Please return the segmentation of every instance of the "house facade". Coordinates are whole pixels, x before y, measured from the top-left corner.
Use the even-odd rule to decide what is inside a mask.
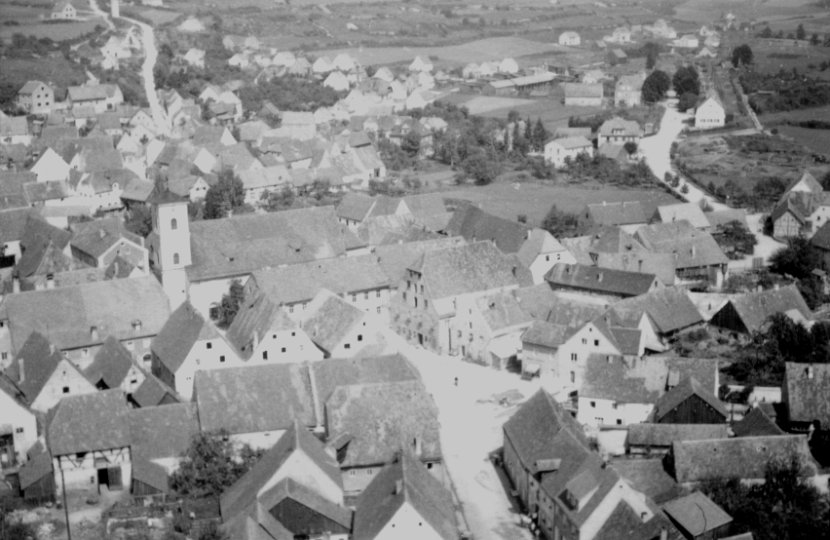
[[[724,107],[716,97],[710,96],[703,101],[695,110],[695,129],[716,129],[724,127],[726,115]]]
[[[23,109],[30,114],[49,114],[54,104],[54,90],[48,85],[40,81],[34,80],[28,82],[18,91],[17,102],[18,107]]]
[[[576,160],[578,156],[583,155],[592,158],[594,153],[593,143],[584,137],[577,136],[559,139],[555,139],[545,144],[544,149],[544,156],[545,162],[552,165],[557,168],[563,168],[570,161]]]

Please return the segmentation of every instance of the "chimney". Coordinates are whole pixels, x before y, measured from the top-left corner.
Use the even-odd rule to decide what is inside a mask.
[[[19,367],[19,383],[23,383],[25,380],[25,367],[24,358],[21,357],[18,361]]]
[[[403,481],[402,479],[398,479],[395,483],[394,494],[397,495],[401,494],[403,490]]]
[[[135,334],[136,333],[140,331],[141,331],[142,325],[142,324],[141,320],[137,319],[136,319],[132,321],[132,328]]]
[[[99,337],[98,328],[94,325],[90,327],[90,339],[93,341],[98,341]]]
[[[420,458],[422,454],[422,442],[420,438],[416,436],[413,440],[414,452],[416,456]]]
[[[13,277],[12,287],[13,289],[13,293],[19,293],[20,291],[20,282],[19,278],[17,274],[16,273]]]
[[[50,273],[51,274],[47,274],[46,279],[46,288],[49,289],[54,289],[55,287],[54,275]]]
[[[638,261],[638,271],[641,272],[642,272],[643,266],[643,261],[644,260],[640,259]]]

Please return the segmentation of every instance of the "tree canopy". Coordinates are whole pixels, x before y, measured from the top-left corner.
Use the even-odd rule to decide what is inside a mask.
[[[233,445],[228,439],[228,433],[223,430],[215,432],[203,432],[195,435],[184,455],[179,469],[171,475],[171,488],[179,495],[197,498],[218,496],[249,470],[262,455],[262,451],[255,451],[245,444],[238,456],[234,450]]]
[[[232,211],[237,211],[241,210],[246,211],[245,206],[245,198],[244,187],[240,179],[235,177],[230,170],[226,170],[219,174],[219,179],[217,183],[209,188],[205,197],[204,219],[215,219],[228,217]]]
[[[753,52],[748,44],[743,44],[734,48],[732,52],[732,57],[731,59],[733,66],[738,67],[744,65],[750,65],[753,61]]]
[[[660,70],[654,70],[644,81],[642,88],[642,98],[647,103],[652,103],[660,101],[664,98],[666,93],[671,87],[671,81],[668,75],[664,72]]]
[[[227,329],[232,323],[241,306],[244,301],[244,287],[239,279],[235,279],[230,283],[228,292],[223,295],[217,310],[217,326]]]
[[[679,67],[672,78],[672,85],[679,97],[685,93],[691,93],[696,95],[700,95],[700,82],[698,73],[694,66],[689,65]]]

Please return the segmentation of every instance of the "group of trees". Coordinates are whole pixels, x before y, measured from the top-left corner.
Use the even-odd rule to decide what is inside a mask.
[[[292,76],[283,76],[260,81],[255,84],[250,84],[242,87],[238,94],[245,110],[258,111],[265,101],[271,101],[279,110],[302,111],[313,111],[321,107],[331,107],[345,96],[345,92],[338,92],[324,85],[320,82]]]
[[[253,210],[245,201],[245,193],[244,186],[239,178],[235,176],[231,170],[226,169],[219,173],[219,177],[217,183],[209,188],[205,196],[203,215],[204,219],[215,219],[228,217],[233,213],[247,213]]]
[[[566,159],[566,169],[573,177],[589,179],[604,184],[632,187],[657,184],[658,180],[646,163],[642,160],[628,166],[622,166],[617,160],[598,155],[591,157],[581,153],[576,159]],[[637,151],[636,143],[625,148],[626,152],[630,155]]]
[[[757,34],[760,38],[793,39],[804,40],[808,38],[807,33],[803,25],[804,24],[799,24],[795,32],[790,32],[785,35],[784,30],[780,28],[777,32],[773,32],[769,25],[766,25],[762,31]],[[809,38],[811,45],[820,45],[822,41],[817,33],[813,33]],[[826,38],[823,45],[827,46],[830,42]]]
[[[578,215],[576,214],[563,211],[554,205],[549,212],[543,221],[542,228],[551,233],[554,237],[558,238],[580,236],[584,231],[584,227],[580,222]]]
[[[801,465],[797,457],[789,461],[771,460],[766,467],[764,483],[749,485],[742,483],[739,478],[713,480],[703,484],[700,489],[733,518],[732,529],[741,532],[751,531],[755,540],[809,540],[830,537],[830,499],[807,480],[801,478]]]
[[[219,328],[227,329],[232,323],[245,299],[244,287],[239,279],[233,279],[230,284],[228,292],[223,295],[219,304],[216,309],[216,323]]]
[[[799,109],[804,108],[824,106],[830,104],[830,85],[826,81],[801,74],[794,67],[791,71],[782,69],[776,74],[759,73],[751,70],[742,72],[739,78],[740,83],[744,91],[749,97],[750,106],[758,113],[766,113]]]
[[[245,444],[238,453],[225,430],[214,432],[205,432],[197,434],[186,451],[179,467],[171,476],[170,483],[171,487],[178,495],[191,498],[218,497],[225,490],[232,485],[254,465],[262,455],[263,451],[253,449]]]
[[[747,66],[752,64],[754,55],[752,50],[749,45],[743,44],[734,48],[732,52],[731,60],[734,67]]]
[[[512,149],[515,154],[522,156],[526,156],[529,151],[540,152],[544,150],[544,146],[550,134],[539,117],[534,124],[529,117],[522,122],[517,111],[511,110],[508,114],[508,128],[510,132],[505,132],[505,143],[507,146],[507,140],[512,141]]]
[[[679,109],[684,110],[694,106],[697,102],[700,91],[700,83],[699,74],[693,65],[679,67],[671,78],[662,70],[653,70],[644,81],[642,88],[642,98],[647,103],[654,103],[663,99],[668,91],[673,88],[679,98]]]
[[[796,279],[799,290],[810,308],[812,309],[823,303],[825,299],[820,280],[812,271],[824,267],[821,255],[815,247],[806,239],[802,237],[797,237],[790,240],[787,247],[780,249],[770,257],[770,270],[775,273],[786,276],[791,276]]]

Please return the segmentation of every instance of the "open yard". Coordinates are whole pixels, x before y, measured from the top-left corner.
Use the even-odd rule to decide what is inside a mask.
[[[515,222],[519,215],[527,215],[527,224],[539,227],[554,204],[559,210],[574,213],[580,212],[586,204],[593,203],[629,201],[641,200],[648,216],[661,204],[670,204],[678,201],[661,190],[630,190],[598,185],[570,186],[557,186],[531,182],[517,184],[499,183],[486,186],[474,186],[460,187],[441,193],[445,198],[471,201],[486,211]]]

